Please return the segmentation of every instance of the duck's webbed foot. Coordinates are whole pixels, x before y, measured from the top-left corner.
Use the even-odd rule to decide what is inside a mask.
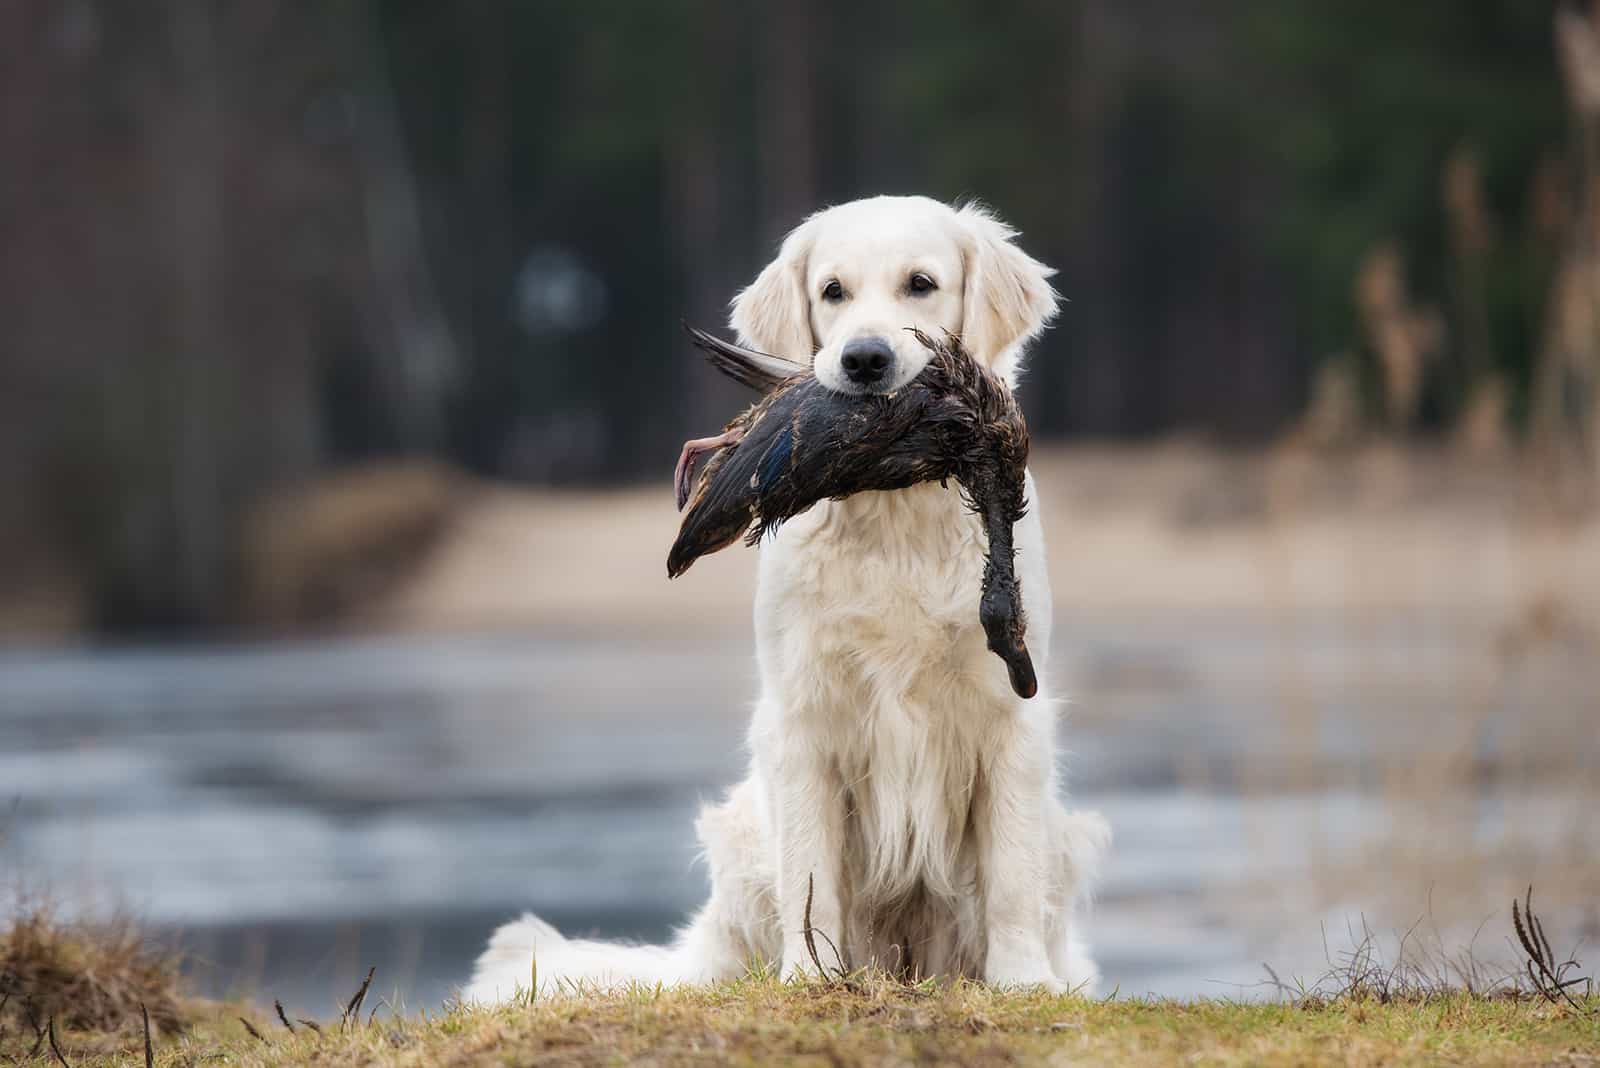
[[[685,441],[675,466],[674,479],[677,509],[681,511],[685,506],[690,495],[692,474],[696,462],[701,455],[738,444],[744,436],[743,430],[730,430],[716,436]]]

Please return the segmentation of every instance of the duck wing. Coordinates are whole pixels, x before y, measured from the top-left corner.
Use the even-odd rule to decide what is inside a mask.
[[[749,388],[765,393],[769,392],[786,380],[809,372],[809,366],[786,358],[762,353],[731,343],[690,325],[686,322],[682,324],[694,345],[701,350],[713,367]]]
[[[783,465],[772,464],[763,472],[756,507],[758,521],[746,540],[753,545],[784,522],[826,499],[842,499],[862,491],[899,489],[941,477],[936,458],[907,441],[915,436],[926,407],[926,391],[913,385],[892,396],[840,394],[819,385],[806,391],[792,416],[790,432],[783,441]]]
[[[736,422],[745,428],[741,441],[722,450],[705,466],[668,557],[668,576],[680,576],[701,556],[718,551],[739,538],[757,518],[760,496],[787,472],[795,438],[794,418],[810,393],[824,388],[812,377],[808,375],[788,379]]]

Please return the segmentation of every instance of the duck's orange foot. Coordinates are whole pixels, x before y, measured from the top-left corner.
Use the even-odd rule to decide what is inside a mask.
[[[696,462],[701,455],[738,444],[744,435],[742,431],[727,431],[716,436],[685,441],[675,466],[674,481],[677,508],[680,512],[685,507],[690,494],[692,473]]]

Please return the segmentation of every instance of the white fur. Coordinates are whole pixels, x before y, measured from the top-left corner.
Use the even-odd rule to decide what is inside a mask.
[[[1041,695],[1024,702],[1011,693],[1004,666],[986,647],[977,612],[986,538],[954,488],[926,485],[823,503],[786,524],[761,549],[755,621],[761,689],[749,735],[751,772],[720,804],[707,806],[696,825],[711,872],[711,898],[668,948],[568,940],[531,915],[500,929],[478,962],[467,999],[497,1001],[530,984],[534,958],[543,991],[575,984],[702,982],[737,977],[758,961],[794,976],[815,969],[803,939],[807,896],[823,964],[844,963],[1061,990],[1093,985],[1098,977],[1078,925],[1109,831],[1098,814],[1068,811],[1060,804],[1054,757],[1055,704],[1045,693],[1052,607],[1037,507],[1016,527],[1017,567],[1027,614],[1027,643],[1041,678]],[[794,357],[814,350],[817,376],[843,388],[838,352],[845,341],[868,334],[888,338],[897,356],[888,389],[911,379],[927,358],[903,327],[961,332],[973,354],[1012,380],[1024,345],[1053,317],[1056,301],[1047,269],[1013,245],[1014,232],[979,207],[954,208],[920,197],[881,197],[832,208],[809,218],[785,239],[778,257],[734,302],[732,322],[746,345]],[[913,271],[929,274],[938,289],[914,295],[904,283]],[[845,301],[823,301],[820,292],[834,278],[847,290]]]

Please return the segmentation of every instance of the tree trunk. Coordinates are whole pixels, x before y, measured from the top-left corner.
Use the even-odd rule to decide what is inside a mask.
[[[225,528],[221,470],[227,452],[218,428],[227,400],[218,380],[231,359],[224,315],[225,262],[223,201],[224,133],[222,118],[226,90],[216,25],[209,0],[177,0],[168,7],[168,28],[178,76],[167,133],[161,136],[161,168],[169,192],[174,260],[176,429],[172,467],[176,544],[175,608],[182,623],[203,623],[214,613],[223,579]],[[149,116],[153,126],[163,126],[162,117]]]

